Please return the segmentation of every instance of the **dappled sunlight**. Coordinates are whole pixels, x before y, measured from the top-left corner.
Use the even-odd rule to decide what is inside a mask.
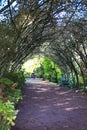
[[[87,99],[87,97],[83,97],[79,95],[81,94],[77,94],[71,90],[70,90],[67,88],[59,87],[54,85],[34,84],[29,84],[29,86],[25,87],[26,91],[25,92],[26,96],[24,97],[23,101],[20,102],[20,110],[18,118],[20,117],[21,121],[21,124],[23,124],[23,120],[25,119],[26,120],[25,127],[32,127],[35,125],[36,127],[39,123],[39,126],[43,125],[43,126],[47,124],[51,123],[51,124],[56,122],[56,125],[54,126],[58,125],[58,129],[60,124],[63,124],[63,127],[59,130],[68,130],[71,128],[73,128],[73,129],[70,130],[74,130],[74,123],[75,125],[79,124],[79,126],[78,130],[83,127],[83,122],[85,127],[86,125],[87,127],[87,118],[84,116],[87,115],[87,100],[83,100],[86,99]],[[85,122],[82,121],[84,120]],[[56,130],[55,128],[54,130]],[[76,128],[75,130],[77,130]],[[27,118],[24,118],[25,117]],[[17,125],[17,122],[16,123]]]
[[[48,88],[40,88],[35,92],[50,92],[50,89]]]
[[[53,104],[56,106],[61,106],[69,104],[69,102],[64,102],[66,103],[59,103]]]
[[[40,109],[46,109],[50,106],[45,105],[44,106],[40,106]]]
[[[79,105],[78,101],[78,97],[77,95],[77,99],[75,103],[73,105],[72,103],[76,98],[75,94],[74,96],[75,93],[72,93],[71,95],[72,90],[68,90],[62,91],[63,88],[59,87],[56,86],[52,87],[49,86],[49,87],[46,85],[45,84],[43,88],[41,84],[38,84],[33,87],[29,89],[34,89],[35,94],[36,95],[32,97],[33,101],[35,102],[36,106],[38,105],[37,101],[38,99],[41,104],[40,107],[40,111],[42,112],[46,112],[50,109],[49,108],[53,107],[53,109],[58,109],[62,108],[60,109],[67,112],[71,112],[75,110],[82,109],[82,107],[83,106]],[[61,101],[63,97],[66,97],[62,100],[64,101]],[[52,94],[53,94],[51,98],[50,95]],[[69,96],[70,94],[71,96],[71,97]],[[75,95],[75,99],[74,97]],[[47,103],[47,107],[46,105]]]
[[[44,99],[44,97],[32,97],[32,99],[39,99],[37,98],[41,99],[39,100]]]
[[[67,98],[66,101],[68,101],[72,100],[72,98]]]
[[[58,85],[58,87],[54,87],[54,91],[55,89],[56,91],[61,89],[60,88]],[[57,86],[57,85],[56,84],[56,86]]]
[[[38,67],[40,67],[40,61],[41,59],[36,55],[34,58],[30,59],[23,64],[22,68],[24,68],[26,72],[31,73]]]
[[[59,95],[62,95],[70,93],[72,90],[69,90],[65,91],[63,93],[63,91],[59,93],[57,92]]]
[[[66,111],[71,111],[79,109],[79,106],[75,107],[65,108]]]
[[[40,107],[40,112],[47,112],[45,111],[49,110],[49,106],[47,105],[46,107],[45,105]]]

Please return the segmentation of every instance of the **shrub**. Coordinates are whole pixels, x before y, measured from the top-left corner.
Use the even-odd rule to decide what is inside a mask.
[[[4,89],[0,88],[0,92],[4,92],[4,97],[6,98],[1,97],[1,100],[6,100],[7,99],[11,101],[11,102],[18,103],[19,100],[23,98],[22,97],[21,89],[18,89],[18,82],[15,83],[7,78],[1,78],[0,81],[0,83],[3,83],[4,85],[0,85],[2,87],[4,87],[2,88]],[[5,85],[5,87],[3,86]]]
[[[14,105],[14,104],[9,101],[8,101],[4,103],[0,100],[0,130],[10,130],[11,126],[15,125],[14,124],[14,120],[16,119],[16,115],[18,114],[18,110],[15,110]]]
[[[12,74],[12,76],[8,76],[4,78],[4,77],[0,79],[0,130],[10,130],[11,126],[15,125],[14,124],[14,122],[18,112],[18,110],[15,110],[15,104],[18,103],[19,100],[22,99],[21,86],[21,84],[22,86],[24,82],[24,78],[21,72],[20,74],[19,74],[15,73],[17,74]],[[19,90],[18,88],[19,86]],[[8,79],[9,78],[11,79]]]
[[[18,83],[18,87],[16,88],[22,88],[24,84],[25,80],[24,74],[21,72],[6,72],[5,77],[6,77],[13,81],[14,82]]]
[[[72,80],[69,78],[64,78],[64,77],[60,79],[60,84],[59,82],[60,86],[66,86],[72,88],[73,84]]]
[[[15,89],[13,92],[8,95],[7,96],[7,97],[11,102],[18,103],[19,100],[22,99],[22,94],[20,89]]]
[[[10,93],[11,91],[12,84],[14,83],[14,82],[7,78],[1,78],[0,80],[0,84],[4,84],[6,86],[3,90],[7,95],[9,91]]]

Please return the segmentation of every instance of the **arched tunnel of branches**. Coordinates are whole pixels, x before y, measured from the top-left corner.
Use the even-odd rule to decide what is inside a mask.
[[[0,76],[2,77],[6,71],[14,72],[15,71],[19,70],[24,62],[30,57],[35,54],[42,54],[52,59],[55,63],[59,65],[63,73],[70,73],[75,76],[77,80],[77,84],[79,85],[79,80],[78,76],[79,74],[82,78],[84,82],[84,86],[86,86],[87,84],[87,30],[87,1],[85,0],[0,0]]]

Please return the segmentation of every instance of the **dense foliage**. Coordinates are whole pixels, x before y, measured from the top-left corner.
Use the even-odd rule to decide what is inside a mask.
[[[71,64],[67,65],[66,64],[70,62],[74,60],[73,64],[78,65],[81,70],[81,74],[87,71],[87,56],[86,31],[86,10],[87,8],[85,0],[66,0],[62,1],[56,0],[35,0],[26,0],[17,0],[19,1],[13,0],[3,0],[1,1],[0,2],[0,18],[1,16],[0,25],[0,56],[0,76],[2,76],[6,71],[7,70],[13,72],[11,71],[19,70],[26,59],[34,53],[40,51],[39,48],[43,43],[49,43],[50,46],[51,44],[51,50],[53,50],[49,54],[51,58],[56,59],[57,64],[59,64],[58,59],[59,59],[64,69],[64,65],[71,69],[73,68]],[[84,70],[80,67],[81,66],[83,66]],[[78,58],[79,56],[80,60],[78,62]],[[84,80],[85,82],[85,77]]]
[[[41,62],[41,66],[37,68],[36,73],[37,77],[45,79],[48,79],[49,81],[58,83],[58,82],[62,76],[62,73],[60,69],[57,64],[56,64],[50,59],[46,57],[44,57]]]
[[[14,121],[16,118],[18,111],[19,110],[15,110],[15,108],[13,104],[14,103],[12,103],[9,101],[8,101],[4,103],[0,100],[0,130],[9,130],[12,128],[10,127],[14,125]]]
[[[14,72],[16,73],[9,73],[3,76],[5,76],[5,77],[4,77],[0,79],[0,130],[10,130],[11,126],[13,126],[15,123],[14,122],[16,118],[18,111],[19,110],[15,110],[15,106],[18,102],[21,98],[22,100],[22,94],[21,90],[24,84],[24,77],[22,72],[16,72],[18,73]],[[6,78],[6,75],[7,75],[7,76]],[[21,79],[21,83],[20,81]]]
[[[41,63],[40,68],[39,66],[36,70],[36,73],[37,77],[45,79],[48,79],[49,81],[58,83],[60,86],[66,86],[70,87],[79,88],[83,90],[81,91],[87,91],[86,84],[87,86],[86,75],[85,78],[85,86],[84,83],[83,78],[78,67],[79,66],[74,66],[77,65],[73,63],[73,65],[75,68],[77,73],[75,74],[74,75],[73,68],[68,68],[67,66],[68,62],[63,65],[62,65],[61,63],[61,61],[58,63],[59,59],[56,61],[54,60],[56,59],[52,59],[45,57],[41,60]],[[61,66],[59,66],[56,64],[61,64],[61,65]],[[65,53],[64,57],[66,55]],[[72,69],[72,71],[69,70]],[[69,63],[70,65],[70,62]]]
[[[22,71],[18,71],[20,72],[6,72],[4,75],[4,77],[6,77],[13,81],[13,82],[17,82],[18,84],[17,88],[22,88],[24,84],[25,80],[24,72]]]

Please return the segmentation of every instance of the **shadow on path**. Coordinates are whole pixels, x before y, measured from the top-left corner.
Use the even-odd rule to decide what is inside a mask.
[[[18,108],[20,111],[15,122],[17,124],[11,129],[14,130],[87,130],[87,96],[85,96],[79,93],[76,93],[72,90],[70,90],[67,88],[60,87],[56,85],[40,84],[34,83],[33,85],[32,83],[30,84],[26,83],[28,84],[24,87],[23,94],[23,100],[18,104]]]

